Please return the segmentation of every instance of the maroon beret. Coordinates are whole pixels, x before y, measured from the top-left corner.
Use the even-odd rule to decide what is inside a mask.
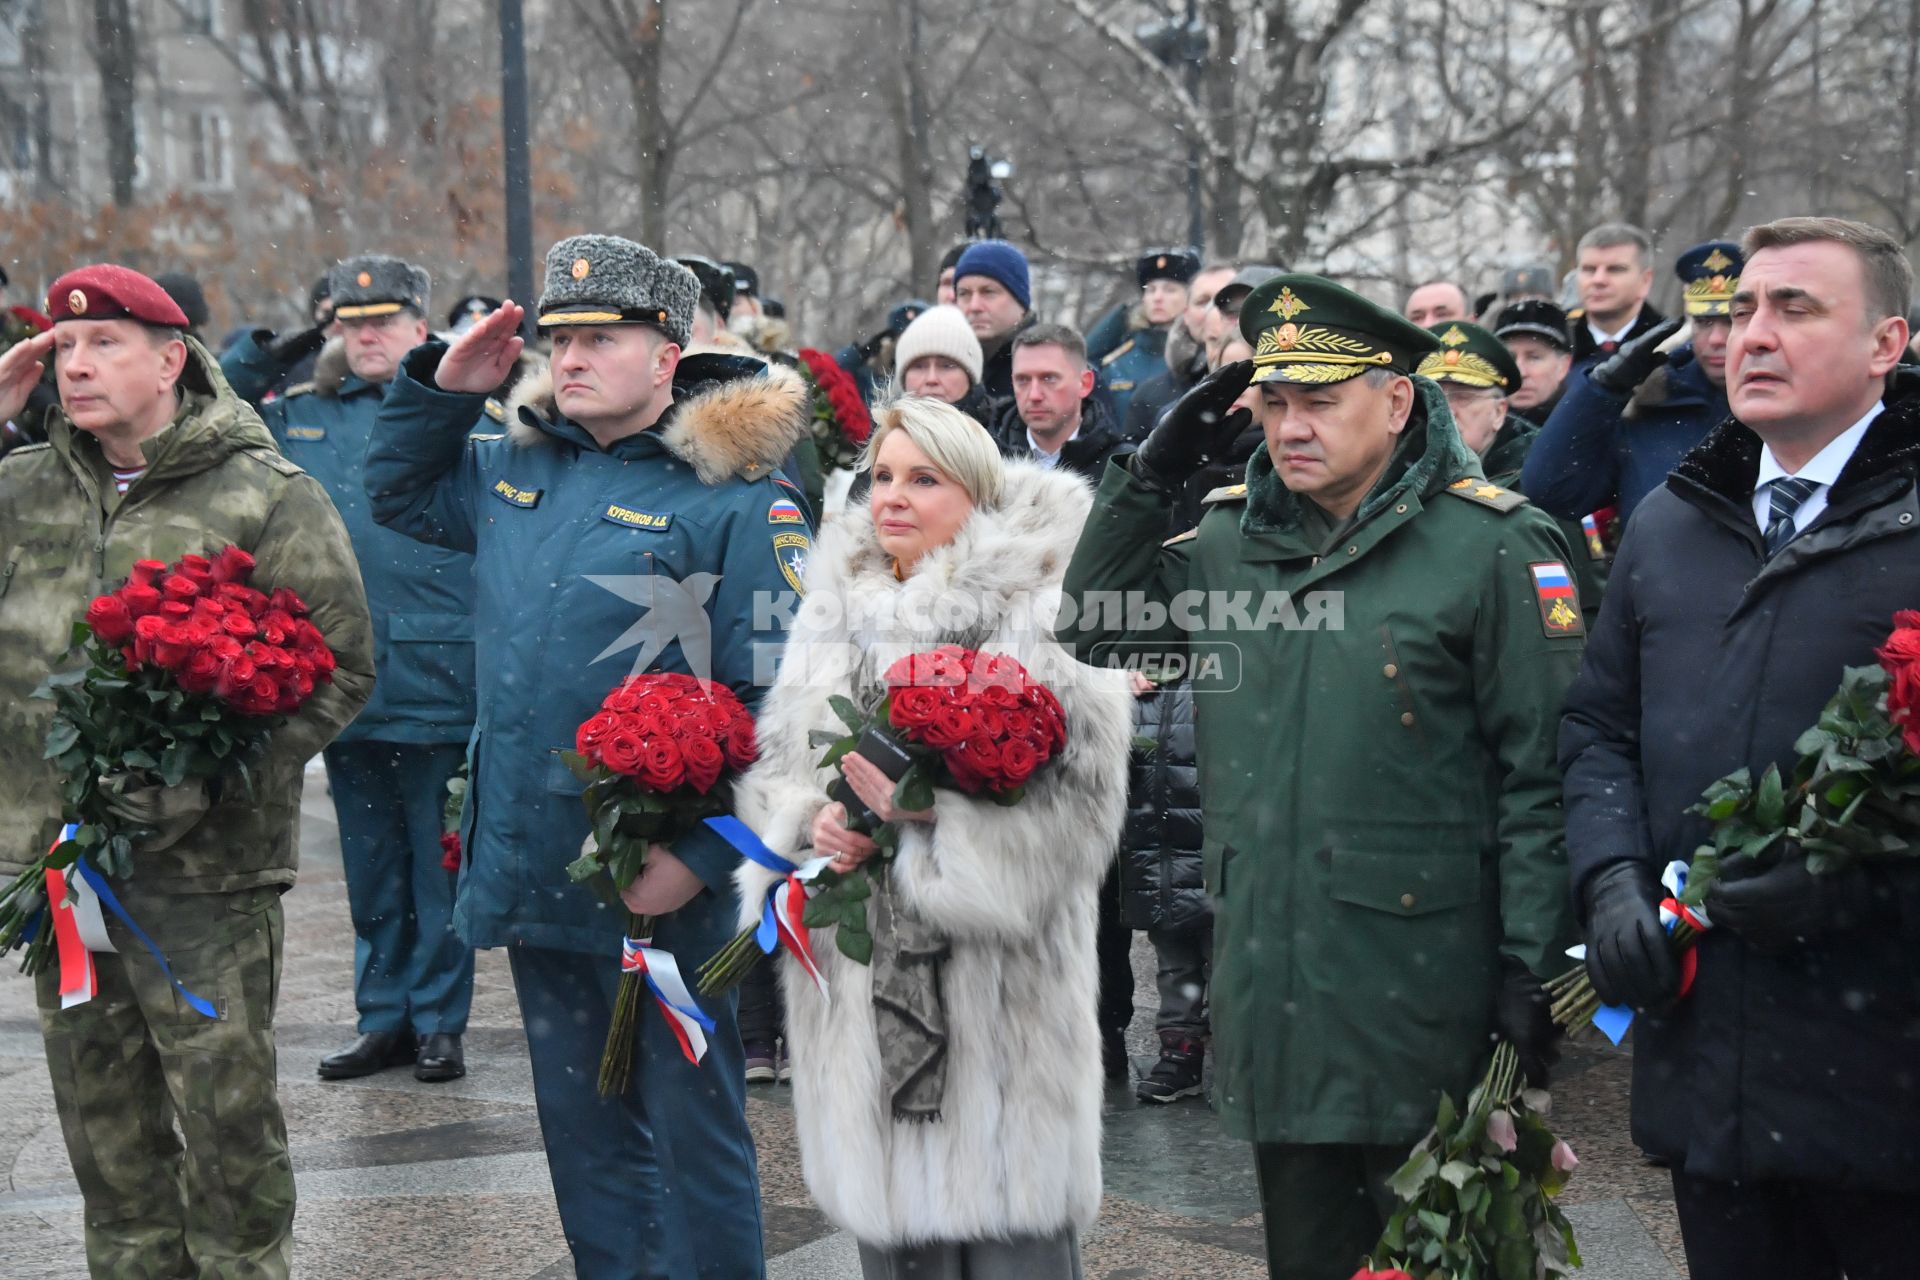
[[[180,307],[154,280],[132,269],[112,264],[98,264],[77,269],[58,278],[49,290],[47,311],[52,321],[129,319],[150,325],[188,329],[190,321]]]

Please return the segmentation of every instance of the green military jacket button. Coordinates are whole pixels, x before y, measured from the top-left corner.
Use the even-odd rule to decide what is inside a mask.
[[[1398,674],[1398,668],[1396,664],[1389,663],[1383,667],[1383,674],[1385,678],[1392,679],[1396,678]]]
[[[1358,549],[1357,545],[1350,545],[1347,549],[1346,553],[1350,556],[1357,555],[1359,549]]]
[[[1399,900],[1402,907],[1407,909],[1411,909],[1416,905],[1417,901],[1416,895],[1410,893],[1406,893],[1401,895]]]
[[[1415,718],[1412,712],[1403,712],[1400,717],[1400,722],[1403,726],[1410,727],[1414,725]]]

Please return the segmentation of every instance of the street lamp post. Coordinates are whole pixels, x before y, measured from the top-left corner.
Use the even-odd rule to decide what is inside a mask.
[[[528,136],[529,123],[528,86],[525,53],[523,0],[499,0],[502,78],[502,115],[507,243],[508,295],[526,308],[530,322],[534,303],[531,193]]]
[[[1167,67],[1183,67],[1186,89],[1195,103],[1199,103],[1201,70],[1208,51],[1208,32],[1198,13],[1198,0],[1186,0],[1184,19],[1168,18],[1138,26],[1135,31],[1136,38]],[[1197,253],[1204,248],[1205,226],[1201,174],[1202,153],[1199,139],[1189,131],[1187,154],[1187,187],[1190,243]]]

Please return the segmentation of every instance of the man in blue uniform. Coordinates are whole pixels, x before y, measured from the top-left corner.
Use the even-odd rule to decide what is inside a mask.
[[[640,1016],[633,1083],[622,1096],[600,1097],[595,1080],[617,990],[627,911],[604,904],[565,873],[589,831],[579,783],[560,757],[610,688],[633,671],[685,671],[730,685],[751,707],[770,678],[782,635],[778,620],[800,589],[810,537],[775,469],[807,426],[810,402],[797,374],[723,354],[682,357],[700,287],[691,271],[623,238],[592,235],[563,239],[549,252],[538,321],[553,341],[548,376],[521,386],[506,436],[467,438],[467,428],[520,352],[522,308],[510,301],[450,347],[431,342],[408,355],[383,403],[368,454],[365,480],[376,518],[421,540],[475,553],[479,698],[456,925],[473,946],[507,946],[531,1054],[535,1093],[562,1223],[579,1278],[756,1278],[764,1275],[756,1162],[744,1115],[744,1066],[732,999],[700,1001],[716,1024],[703,1062],[692,1065],[650,1001]],[[691,970],[733,934],[732,850],[704,829],[671,847],[653,846],[642,874],[622,890],[625,910],[655,918],[654,941]]]
[[[283,453],[323,484],[348,527],[375,622],[377,681],[372,700],[326,751],[355,936],[356,1041],[318,1063],[321,1079],[348,1079],[411,1063],[422,1081],[446,1081],[465,1075],[462,1044],[472,993],[473,953],[452,930],[453,886],[440,846],[447,781],[461,765],[474,717],[472,559],[463,552],[423,545],[375,523],[360,472],[383,393],[404,355],[427,337],[430,281],[426,271],[391,256],[367,255],[340,262],[328,280],[341,333],[323,348],[312,378],[261,404],[262,416]],[[249,334],[222,361],[237,386],[263,389],[274,362],[261,335]]]

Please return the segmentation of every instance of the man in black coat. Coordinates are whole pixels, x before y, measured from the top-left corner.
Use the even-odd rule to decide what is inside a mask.
[[[1003,456],[1029,459],[1068,470],[1098,485],[1107,461],[1124,446],[1117,428],[1103,401],[1094,395],[1095,381],[1082,335],[1068,326],[1034,323],[1016,332],[1009,343],[1013,400],[1000,410],[990,429]]]
[[[1747,231],[1747,265],[1733,302],[1727,381],[1732,411],[1632,516],[1564,723],[1561,747],[1572,876],[1587,927],[1589,969],[1602,999],[1636,1007],[1632,1137],[1670,1165],[1691,1275],[1699,1280],[1884,1280],[1914,1275],[1911,1237],[1920,1209],[1920,865],[1893,857],[1813,876],[1795,846],[1767,870],[1720,882],[1705,903],[1714,926],[1699,939],[1697,976],[1685,996],[1656,914],[1660,869],[1709,840],[1707,820],[1686,812],[1709,783],[1737,768],[1792,767],[1795,739],[1814,723],[1848,667],[1871,664],[1896,612],[1920,603],[1920,375],[1895,368],[1905,348],[1913,273],[1898,242],[1874,228],[1833,218],[1789,218]]]

